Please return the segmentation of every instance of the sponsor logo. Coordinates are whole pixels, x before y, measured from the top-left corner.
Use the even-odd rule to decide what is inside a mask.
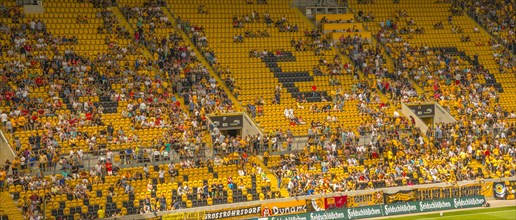
[[[311,201],[312,207],[313,207],[315,211],[322,211],[324,210],[323,206],[324,207],[323,201],[321,200],[316,199],[312,199]]]
[[[428,209],[435,210],[444,209],[448,209],[453,207],[449,201],[431,201],[429,202],[420,202],[420,208],[422,212],[423,212]]]
[[[501,183],[496,183],[494,187],[495,192],[496,196],[496,197],[501,198],[505,198],[506,193],[506,189],[505,184]]]
[[[460,198],[455,198],[454,200],[454,204],[455,208],[459,208],[465,206],[475,206],[482,205],[485,201],[484,199],[474,198],[468,198],[464,199]]]
[[[407,202],[381,205],[367,206],[355,208],[345,208],[341,209],[311,212],[309,213],[294,214],[291,212],[298,212],[305,209],[300,205],[294,205],[290,207],[278,208],[282,203],[275,204],[270,210],[270,214],[278,214],[278,215],[290,213],[290,215],[280,216],[269,216],[271,217],[256,220],[263,220],[267,219],[272,220],[334,220],[355,219],[376,217],[383,216],[391,216],[403,214],[425,212],[440,210],[458,209],[472,207],[479,207],[483,205],[486,200],[484,196],[470,196],[450,199],[429,200],[416,202]],[[264,206],[261,210],[265,210]]]
[[[385,205],[384,208],[384,212],[386,216],[392,213],[392,214],[396,215],[397,214],[409,213],[411,212],[418,211],[418,207],[415,205],[408,203],[404,203],[406,204],[398,205]]]
[[[260,213],[261,207],[251,207],[249,208],[243,208],[232,210],[228,210],[218,211],[210,213],[206,213],[204,219],[208,220],[224,218],[230,218],[255,214],[256,214]]]
[[[310,219],[313,220],[328,220],[341,219],[345,219],[346,217],[344,213],[342,212],[324,212],[320,214],[312,213],[310,213]]]
[[[381,210],[377,207],[363,207],[365,208],[349,209],[347,210],[349,218],[351,219],[353,218],[357,218],[373,216],[380,215],[382,214]]]
[[[295,213],[306,212],[306,205],[303,205],[301,206],[288,207],[280,208],[276,207],[272,207],[272,215],[284,215],[292,213]]]
[[[307,217],[301,216],[290,216],[288,217],[275,217],[269,218],[272,220],[307,220]]]

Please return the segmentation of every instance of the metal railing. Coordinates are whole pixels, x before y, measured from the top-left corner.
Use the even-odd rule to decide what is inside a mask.
[[[43,5],[43,0],[16,0],[16,4],[19,6],[26,5]]]
[[[295,7],[347,7],[348,3],[348,0],[293,0],[293,2],[292,2]]]
[[[199,159],[204,160],[209,159],[213,159],[215,156],[212,149],[206,146],[202,146],[197,150],[187,151],[184,155],[172,150],[168,154],[168,156],[163,156],[163,154],[156,156],[152,156],[153,149],[148,148],[146,149],[142,149],[139,151],[150,150],[151,151],[142,155],[138,154],[127,155],[121,154],[117,152],[113,152],[113,156],[112,161],[114,165],[121,169],[135,167],[142,167],[145,165],[152,166],[170,163],[178,163],[187,160],[195,161]],[[38,160],[32,161],[28,158],[26,163],[15,170],[11,169],[8,173],[15,173],[29,175],[55,175],[65,172],[70,173],[73,166],[78,166],[80,170],[88,170],[93,169],[98,162],[104,162],[99,159],[103,157],[107,160],[105,153],[96,155],[91,153],[85,153],[82,158],[74,159],[70,158],[69,156],[60,158],[59,162],[54,162],[50,161],[43,165]],[[66,163],[63,163],[63,158],[67,158]]]

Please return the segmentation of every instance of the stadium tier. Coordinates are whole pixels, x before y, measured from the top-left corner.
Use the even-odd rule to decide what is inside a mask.
[[[234,87],[233,93],[244,106],[258,104],[261,110],[256,119],[265,132],[274,132],[278,129],[290,125],[291,119],[282,115],[285,109],[294,109],[296,116],[304,122],[290,128],[295,135],[305,135],[311,121],[323,122],[328,113],[327,111],[310,112],[310,108],[314,103],[320,109],[329,104],[335,111],[331,110],[331,115],[338,118],[338,122],[331,125],[354,129],[363,121],[371,120],[366,116],[359,115],[354,101],[338,103],[330,103],[331,92],[337,90],[343,93],[351,90],[352,85],[357,82],[351,73],[352,68],[350,60],[338,54],[333,47],[333,43],[326,38],[294,8],[282,1],[269,1],[265,4],[247,4],[243,1],[228,5],[220,2],[200,1],[186,3],[171,1],[169,5],[176,19],[193,38],[203,53],[207,53],[219,76]],[[198,8],[202,4],[207,13],[199,13]],[[333,85],[328,84],[331,79],[339,82]]]
[[[21,219],[96,219],[167,211],[282,198],[384,188],[515,176],[516,140],[516,68],[514,64],[514,2],[505,6],[499,1],[374,0],[318,1],[323,8],[346,8],[346,13],[303,13],[312,6],[299,6],[300,1],[272,0],[47,0],[32,2],[8,0],[0,3],[0,110],[2,158],[7,158],[0,166],[0,198],[5,204],[0,207],[0,218]],[[261,134],[245,136],[221,131],[208,118],[214,115],[225,115],[238,112],[246,112]],[[413,103],[437,103],[455,120],[439,123],[417,120],[402,108]]]

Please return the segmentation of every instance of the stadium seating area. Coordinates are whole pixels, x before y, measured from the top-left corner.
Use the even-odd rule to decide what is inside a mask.
[[[515,45],[514,20],[514,8],[516,5],[512,2],[497,1],[493,4],[488,3],[481,1],[464,1],[453,4],[453,6],[458,14],[465,12],[469,14],[480,24],[485,27],[487,31],[500,40],[502,44],[506,46],[508,50],[514,54],[516,43]],[[506,62],[502,65],[508,64]]]
[[[35,176],[20,180],[9,186],[9,191],[18,202],[18,207],[22,209],[27,216],[37,216],[42,210],[41,198],[48,198],[46,216],[78,218],[83,215],[87,218],[101,218],[99,210],[103,210],[106,216],[146,213],[153,211],[160,211],[236,202],[264,199],[266,194],[271,192],[270,182],[260,176],[261,169],[252,162],[256,158],[250,158],[248,163],[242,163],[239,158],[226,157],[218,161],[214,161],[208,164],[175,164],[118,169],[114,168],[111,175],[101,177],[93,168],[90,172],[82,171],[77,175],[53,175],[41,179]],[[38,184],[24,184],[31,182]],[[276,194],[271,194],[273,198]]]
[[[336,90],[343,92],[349,91],[356,82],[353,78],[350,60],[340,56],[329,41],[309,23],[302,18],[298,11],[282,1],[267,1],[267,4],[247,4],[243,2],[227,5],[217,2],[191,1],[187,4],[169,4],[171,10],[186,31],[195,41],[216,70],[220,77],[231,83],[235,88],[233,92],[241,103],[249,108],[251,112],[256,111],[257,120],[267,133],[274,132],[280,127],[295,125],[290,128],[295,135],[305,135],[311,121],[323,123],[328,111],[309,112],[310,107],[315,100],[319,110],[328,105],[332,110],[330,114],[339,120],[331,126],[339,126],[354,130],[363,119],[371,120],[364,116],[360,116],[357,111],[357,103],[352,101],[332,103],[328,100],[331,93]],[[291,118],[282,115],[285,109],[291,109],[295,112]],[[252,37],[251,35],[266,31],[270,37]],[[206,13],[198,13],[199,5],[204,5]],[[328,85],[330,78],[340,82],[334,85]],[[242,36],[242,42],[234,42],[235,36]]]
[[[500,95],[500,102],[510,113],[514,108],[514,104],[510,99],[509,95],[514,89],[515,83],[513,75],[507,73],[514,72],[513,62],[507,62],[507,66],[500,67],[497,61],[498,54],[502,54],[499,47],[495,46],[489,34],[484,31],[474,31],[482,28],[465,14],[452,14],[453,5],[446,3],[435,3],[431,0],[423,3],[432,5],[431,9],[424,8],[417,4],[409,2],[402,2],[394,5],[391,1],[378,1],[373,4],[361,4],[352,0],[349,5],[359,14],[374,13],[374,19],[365,22],[371,31],[377,35],[377,39],[386,46],[388,51],[394,59],[398,59],[398,65],[410,77],[421,77],[417,70],[424,69],[421,60],[427,57],[422,56],[419,62],[411,62],[412,59],[417,59],[414,54],[421,57],[421,53],[434,53],[438,50],[449,58],[441,58],[440,62],[444,63],[454,61],[460,65],[469,65],[470,71],[482,71],[484,77],[478,77],[478,83],[494,86],[498,90],[503,89],[504,93]],[[423,29],[423,33],[416,33],[418,28]],[[434,84],[419,84],[424,87]],[[463,74],[460,79],[467,78]],[[430,68],[427,72],[433,72]],[[471,68],[478,65],[481,67]],[[408,55],[406,51],[411,51]],[[441,54],[435,55],[441,57]]]
[[[453,4],[434,0],[392,2],[388,0],[364,1],[349,0],[349,14],[316,15],[313,23],[288,1],[280,0],[237,1],[227,0],[63,0],[45,0],[43,14],[27,14],[13,1],[0,2],[0,74],[0,119],[3,132],[16,154],[16,159],[4,163],[0,169],[0,198],[10,202],[0,208],[0,215],[15,219],[39,219],[44,215],[50,219],[90,219],[293,196],[417,184],[516,176],[516,104],[513,95],[516,90],[514,58],[514,4],[459,1]],[[206,114],[234,113],[242,107],[265,132],[266,137],[227,137],[207,129]],[[399,116],[400,102],[436,101],[446,108],[459,122],[438,125],[423,134],[410,119]],[[294,136],[308,136],[304,149],[292,152],[290,145]],[[260,154],[256,146],[262,145],[276,151],[290,151],[284,155]],[[205,155],[211,147],[213,154]]]
[[[160,62],[153,61],[147,42],[133,39],[133,28],[120,22],[121,16],[116,8],[100,7],[95,3],[57,2],[47,1],[49,9],[43,16],[39,14],[24,15],[17,6],[6,6],[7,16],[1,20],[11,29],[3,33],[8,37],[10,32],[19,33],[21,37],[5,41],[4,64],[7,68],[3,75],[8,83],[3,89],[6,98],[2,100],[2,113],[5,113],[4,130],[18,156],[12,163],[12,171],[16,178],[10,178],[17,181],[19,175],[25,177],[25,171],[39,167],[42,171],[55,170],[57,166],[72,168],[70,175],[77,175],[79,171],[72,169],[84,165],[82,161],[84,154],[92,153],[96,155],[102,152],[124,152],[119,155],[106,157],[114,162],[142,161],[147,154],[155,156],[156,151],[162,159],[175,154],[184,159],[198,152],[203,143],[202,117],[206,113],[231,111],[231,102],[213,79],[209,77],[198,62],[185,45],[173,45],[174,54],[165,57],[168,65],[173,65],[167,73],[159,69]],[[54,208],[53,216],[72,216],[78,213],[97,214],[87,203],[77,201],[77,205]],[[118,209],[118,213],[139,213],[137,209],[121,211],[121,207],[105,206],[106,201],[91,204],[105,207],[105,213],[111,215]],[[18,193],[16,198],[29,199],[25,194],[27,189],[12,186],[9,191]],[[30,29],[32,20],[16,21],[17,17],[35,19],[34,30]],[[23,209],[26,215],[34,215],[39,208]],[[68,183],[63,186],[64,191],[74,189],[76,183]],[[170,35],[171,44],[182,41],[181,37]],[[166,28],[157,32],[168,34]],[[177,96],[184,96],[181,104]],[[78,212],[83,205],[89,207]],[[83,14],[73,14],[80,9]],[[195,207],[201,203],[194,202]],[[184,56],[179,51],[189,55]],[[72,208],[69,213],[66,208]]]

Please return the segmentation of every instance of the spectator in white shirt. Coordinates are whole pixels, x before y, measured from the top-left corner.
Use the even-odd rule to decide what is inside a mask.
[[[3,111],[0,115],[0,120],[2,124],[2,126],[6,127],[4,126],[6,126],[6,122],[8,121],[8,115],[4,112]]]
[[[162,169],[160,169],[158,173],[159,180],[161,184],[165,182],[164,181],[165,171]]]

